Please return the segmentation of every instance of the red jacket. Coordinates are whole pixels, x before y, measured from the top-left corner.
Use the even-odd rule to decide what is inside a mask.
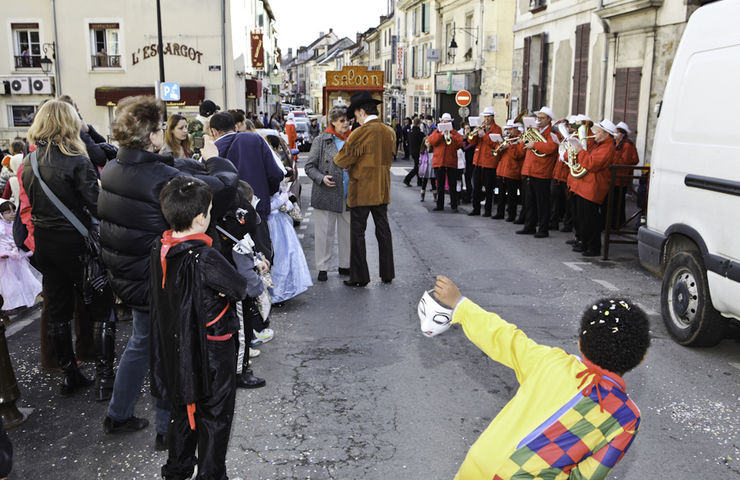
[[[453,129],[451,132],[451,142],[448,146],[445,140],[443,134],[436,130],[428,136],[429,144],[434,147],[433,156],[433,167],[438,168],[442,167],[457,168],[458,164],[457,150],[463,147],[463,138],[461,134]]]
[[[517,180],[521,180],[521,173],[522,165],[525,155],[525,153],[522,143],[511,145],[500,153],[499,154],[500,160],[497,169],[497,175],[503,177],[510,179]]]
[[[593,148],[579,153],[577,159],[578,163],[589,171],[582,177],[577,179],[572,177],[569,183],[573,192],[581,197],[598,204],[602,204],[608,193],[609,188],[610,174],[609,166],[613,163],[616,153],[615,146],[612,138],[610,137],[601,143],[597,143]]]
[[[476,133],[470,141],[471,144],[476,146],[473,162],[473,165],[482,167],[496,169],[499,162],[499,157],[493,155],[493,150],[500,144],[497,142],[493,142],[490,138],[489,134],[497,134],[502,135],[502,129],[494,122],[488,131],[480,138]]]
[[[523,176],[529,176],[544,179],[551,179],[553,176],[553,172],[557,159],[559,146],[552,137],[551,124],[541,134],[546,141],[544,142],[535,142],[533,148],[540,154],[545,154],[545,157],[538,157],[530,150],[526,150],[525,160],[521,172]]]
[[[586,141],[587,143],[587,151],[592,151],[596,147],[596,143],[593,137],[594,136],[593,132],[590,128],[587,134],[588,137]],[[576,179],[570,175],[570,171],[567,179],[568,190],[572,190],[572,184]]]
[[[637,165],[639,162],[639,157],[634,143],[630,139],[626,138],[616,148],[616,153],[613,165]],[[628,186],[633,182],[629,179],[625,179],[615,178],[615,185],[620,186]],[[614,172],[618,175],[631,175],[635,172],[631,169],[619,169]]]

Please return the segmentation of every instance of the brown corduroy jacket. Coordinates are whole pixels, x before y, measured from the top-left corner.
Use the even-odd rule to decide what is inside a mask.
[[[334,163],[338,166],[347,170],[349,175],[349,184],[347,198],[347,206],[351,208],[359,206],[376,206],[390,203],[390,170],[391,164],[396,154],[396,136],[394,131],[378,119],[373,119],[353,131],[344,146],[334,158]]]

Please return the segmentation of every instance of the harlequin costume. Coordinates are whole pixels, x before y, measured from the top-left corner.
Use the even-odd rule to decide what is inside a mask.
[[[155,244],[150,261],[151,283],[151,379],[153,396],[168,400],[172,408],[168,435],[169,459],[162,469],[162,476],[167,479],[189,479],[197,462],[199,478],[226,478],[225,460],[235,403],[237,334],[239,325],[234,303],[246,297],[247,281],[212,245],[212,239],[203,233],[175,239],[169,229]]]
[[[490,357],[514,370],[520,387],[516,394],[494,419],[470,449],[455,478],[461,480],[556,479],[603,479],[628,450],[639,427],[641,413],[626,393],[624,381],[617,375],[559,349],[537,344],[515,326],[484,310],[464,297],[453,312],[453,323],[461,324],[467,337]]]

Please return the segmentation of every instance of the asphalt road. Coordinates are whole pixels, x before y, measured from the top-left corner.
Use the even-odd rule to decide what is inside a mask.
[[[632,298],[651,313],[652,346],[643,365],[625,376],[628,390],[643,413],[641,430],[628,454],[609,477],[615,479],[740,479],[740,352],[738,332],[713,349],[686,349],[671,341],[658,314],[660,282],[639,266],[635,246],[614,245],[610,262],[583,258],[565,245],[568,235],[560,232],[541,240],[515,235],[513,224],[481,217],[471,218],[462,213],[433,212],[430,196],[421,204],[417,189],[405,188],[401,182],[405,161],[394,163],[390,212],[397,277],[390,286],[377,279],[377,250],[370,221],[368,231],[368,257],[373,280],[365,289],[345,287],[334,269],[328,278],[275,312],[271,323],[277,335],[254,361],[255,373],[267,379],[267,388],[239,392],[227,462],[231,479],[452,479],[469,447],[518,387],[513,372],[489,359],[467,340],[458,326],[433,339],[422,337],[415,307],[424,289],[432,288],[434,275],[443,273],[457,282],[465,296],[516,324],[534,340],[576,353],[576,328],[581,311],[598,297]],[[15,468],[9,479],[132,479],[157,478],[167,454],[153,451],[154,427],[130,435],[108,436],[101,431],[106,404],[94,403],[91,391],[66,400],[55,393],[61,374],[41,371],[38,365],[38,315],[11,327],[8,341],[22,395],[19,406],[33,410],[27,423],[9,433],[15,447]],[[309,184],[305,184],[302,197],[306,218],[297,230],[315,279]],[[151,400],[146,391],[137,405],[136,414],[152,419]],[[120,325],[119,355],[130,333],[130,324]]]

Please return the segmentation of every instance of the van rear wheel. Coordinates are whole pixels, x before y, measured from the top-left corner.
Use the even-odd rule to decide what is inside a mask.
[[[709,291],[706,271],[699,252],[693,251],[682,251],[674,255],[669,261],[664,274],[661,292],[661,309],[664,322],[669,332],[676,342],[685,346],[708,347],[716,345],[724,338],[728,323],[713,307]]]

